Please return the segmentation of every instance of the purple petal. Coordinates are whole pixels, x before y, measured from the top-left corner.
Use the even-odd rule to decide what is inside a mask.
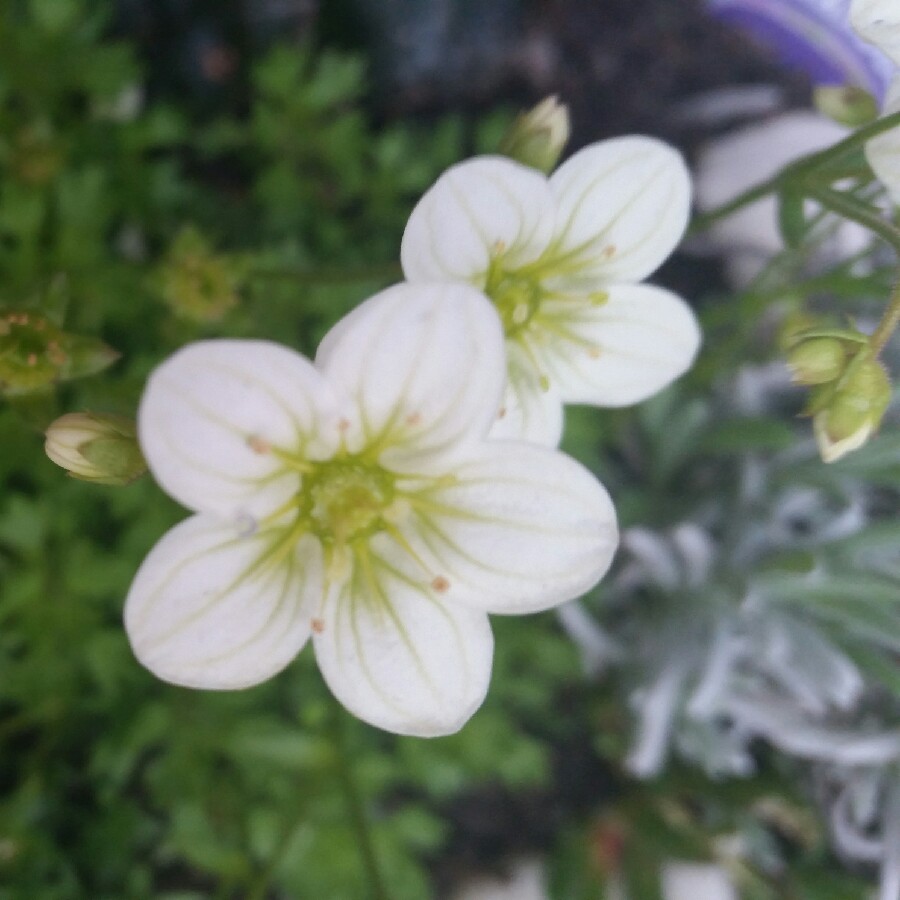
[[[883,101],[893,69],[890,61],[875,49],[864,43],[851,28],[848,16],[849,0],[706,0],[712,15],[743,30],[774,53],[784,65],[803,70],[816,85],[855,85],[872,93],[879,102]]]

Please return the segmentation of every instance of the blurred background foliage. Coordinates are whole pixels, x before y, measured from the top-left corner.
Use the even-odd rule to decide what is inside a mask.
[[[540,44],[506,45],[498,35],[523,12],[520,4],[446,4],[432,29],[410,0],[359,9],[347,3],[260,5],[240,19],[240,6],[98,0],[6,0],[0,4],[0,318],[0,731],[0,899],[5,900],[276,898],[356,900],[370,896],[353,809],[366,815],[391,899],[441,897],[463,874],[533,852],[546,855],[554,900],[589,900],[617,882],[636,900],[659,898],[659,866],[669,858],[726,860],[750,898],[862,897],[871,869],[843,870],[830,848],[808,769],[771,735],[747,734],[744,772],[715,764],[722,745],[681,740],[668,767],[641,781],[625,769],[644,692],[668,650],[682,650],[700,676],[718,622],[738,615],[748,592],[821,632],[863,672],[865,702],[839,711],[845,724],[897,720],[900,571],[895,548],[900,446],[891,434],[826,471],[792,418],[801,403],[787,384],[737,372],[738,359],[762,365],[775,354],[768,308],[796,275],[797,251],[726,307],[714,264],[676,260],[661,277],[701,305],[709,349],[691,379],[639,410],[572,412],[565,447],[601,474],[616,500],[624,528],[645,528],[661,548],[678,523],[691,522],[712,549],[701,576],[628,578],[634,543],[625,545],[620,570],[579,608],[618,651],[595,661],[553,614],[494,622],[498,648],[489,700],[459,735],[426,742],[377,732],[337,712],[307,652],[275,680],[249,691],[222,694],[193,692],[158,683],[132,659],[121,623],[122,601],[140,559],[182,512],[146,478],[120,490],[75,482],[41,455],[42,430],[61,413],[81,409],[132,416],[149,368],[188,340],[219,335],[273,338],[310,353],[331,323],[373,291],[397,279],[399,238],[413,202],[444,168],[467,155],[494,150],[520,99],[573,82],[571,70],[541,68]],[[476,34],[458,66],[486,65],[484,83],[460,92],[459,77],[440,82],[431,48],[450,45],[462,32]],[[581,92],[575,100],[576,138],[584,142],[627,126],[625,111],[592,125],[595,108]],[[845,279],[863,305],[886,283],[878,265],[865,278]],[[664,96],[625,105],[634,131],[651,121]],[[827,523],[849,508],[863,510],[846,530],[828,532]],[[736,77],[763,65],[742,50],[731,60]],[[625,26],[627,5],[608,7],[612,40]],[[827,592],[810,574],[824,564],[835,570]],[[676,697],[668,730],[677,735],[682,710]],[[676,41],[659,53],[678,59],[688,52]],[[540,11],[559,20],[563,4],[547,3]],[[647,94],[663,82],[645,69]],[[681,91],[701,83],[691,68]],[[660,117],[656,134],[678,128]]]

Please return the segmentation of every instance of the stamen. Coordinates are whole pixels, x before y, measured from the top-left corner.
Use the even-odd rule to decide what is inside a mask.
[[[318,634],[322,634],[325,630],[325,623],[322,619],[318,618],[313,618],[311,621],[311,628],[314,633]]]
[[[252,451],[257,454],[262,455],[270,453],[272,449],[271,444],[262,438],[256,435],[252,435],[247,438],[247,444]]]
[[[450,582],[446,577],[439,575],[434,578],[431,583],[431,587],[438,593],[444,593],[450,589]]]

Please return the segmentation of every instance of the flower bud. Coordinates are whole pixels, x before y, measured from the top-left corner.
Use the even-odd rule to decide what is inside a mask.
[[[857,128],[874,121],[879,115],[878,103],[873,95],[862,88],[851,85],[822,85],[814,89],[814,102],[819,111],[837,123],[852,128]]]
[[[816,337],[799,342],[788,352],[786,361],[794,382],[804,385],[816,385],[837,380],[843,373],[847,360],[847,353],[843,343],[835,337]]]
[[[557,97],[549,96],[532,109],[518,116],[500,142],[499,152],[523,164],[547,173],[555,167],[569,138],[570,132],[568,106],[559,103]]]
[[[194,228],[190,227],[183,230],[173,242],[161,271],[163,300],[177,315],[196,322],[207,323],[217,322],[237,304],[239,280],[237,267],[231,259],[214,254],[203,234]]]
[[[134,422],[121,416],[90,413],[69,413],[55,420],[46,431],[45,452],[51,460],[69,472],[72,477],[94,483],[122,486],[132,482],[146,471],[146,465],[137,444]]]
[[[827,401],[814,415],[813,426],[821,457],[826,463],[834,461],[865,444],[871,435],[878,427],[890,401],[891,385],[887,373],[875,359],[866,359],[859,363],[851,363],[852,370]]]
[[[29,310],[1,310],[0,315],[0,396],[10,397],[23,395],[44,389],[52,384],[98,373],[113,363],[120,355],[101,341],[92,337],[71,334],[63,331],[46,316]]]

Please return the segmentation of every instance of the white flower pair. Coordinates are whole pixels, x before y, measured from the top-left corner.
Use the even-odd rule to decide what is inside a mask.
[[[500,158],[477,159],[451,169],[425,196],[410,219],[401,250],[408,283],[386,289],[341,320],[324,339],[313,363],[284,347],[261,341],[210,341],[187,346],[153,372],[138,412],[139,439],[150,468],[162,488],[196,514],[167,533],[144,560],[126,601],[126,628],[138,659],[162,679],[198,688],[229,689],[257,684],[284,668],[311,637],[322,674],[338,699],[358,717],[399,734],[436,735],[456,731],[483,701],[493,658],[488,613],[524,613],[548,608],[589,590],[607,570],[617,543],[616,518],[607,493],[591,473],[557,450],[563,399],[617,405],[646,397],[688,367],[699,341],[695,320],[681,300],[661,289],[635,285],[668,255],[687,223],[688,177],[677,153],[650,139],[628,138],[591,147],[569,160],[549,181],[534,171]]]

